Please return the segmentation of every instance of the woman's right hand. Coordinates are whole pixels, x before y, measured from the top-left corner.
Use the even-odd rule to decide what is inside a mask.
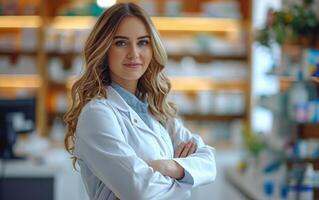
[[[174,160],[145,160],[146,163],[156,171],[160,172],[163,175],[169,176],[178,180],[182,178],[184,175],[184,168]],[[176,150],[175,153],[174,157],[177,158],[181,158],[186,157],[196,152],[197,146],[194,142],[190,141],[186,142],[188,143],[181,143]]]
[[[184,143],[182,142],[177,148],[174,155],[175,158],[181,158],[186,157],[196,152],[197,146],[195,142],[191,141],[191,140],[186,143]]]

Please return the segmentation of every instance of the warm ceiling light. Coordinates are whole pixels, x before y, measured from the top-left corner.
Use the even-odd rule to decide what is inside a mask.
[[[110,7],[116,3],[116,0],[97,0],[97,4],[99,7],[106,8]]]

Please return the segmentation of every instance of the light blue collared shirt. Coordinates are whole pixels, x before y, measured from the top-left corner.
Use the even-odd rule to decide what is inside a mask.
[[[148,110],[148,104],[145,100],[144,102],[139,99],[134,95],[123,88],[118,84],[113,81],[112,80],[111,87],[116,90],[119,94],[132,109],[136,112],[149,128],[153,130],[153,127],[151,123],[150,116],[151,118],[150,114]],[[179,181],[184,183],[193,184],[193,180],[190,174],[185,170],[184,171],[185,174],[184,177],[180,180]]]
[[[149,114],[148,108],[148,104],[145,100],[144,102],[139,99],[134,95],[123,88],[118,84],[114,82],[112,82],[111,85],[112,88],[116,90],[119,94],[125,101],[139,116],[152,131],[153,129],[153,127],[150,118],[151,117]]]

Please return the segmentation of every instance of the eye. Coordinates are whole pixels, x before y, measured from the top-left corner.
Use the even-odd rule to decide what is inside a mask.
[[[117,40],[119,41],[115,41],[115,45],[119,47],[124,46],[128,45],[127,44],[127,42],[123,40]]]
[[[138,43],[139,46],[147,46],[149,43],[149,41],[147,40],[140,40]]]

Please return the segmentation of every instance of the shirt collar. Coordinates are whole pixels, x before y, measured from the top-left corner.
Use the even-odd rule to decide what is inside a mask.
[[[118,84],[113,81],[112,80],[111,86],[125,101],[134,111],[141,113],[147,113],[148,111],[148,105],[146,101],[144,99],[144,102],[139,99],[134,95],[130,92],[129,92]]]

